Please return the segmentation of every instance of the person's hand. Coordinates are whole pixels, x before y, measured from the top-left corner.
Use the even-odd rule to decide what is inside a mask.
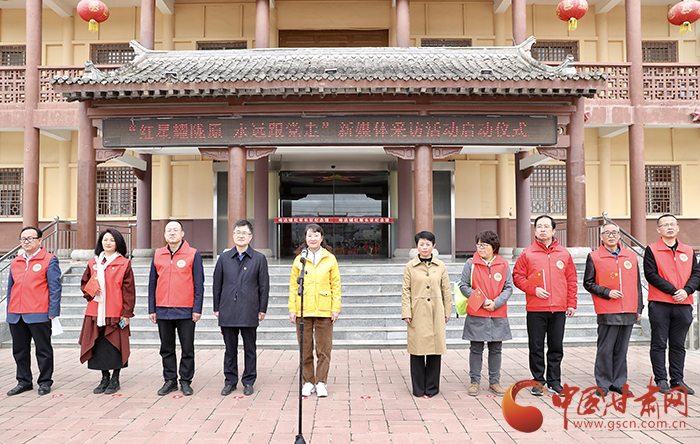
[[[566,315],[567,317],[571,317],[574,316],[576,309],[572,307],[568,307],[566,311]]]
[[[48,316],[49,319],[52,320],[57,317],[55,316]]]
[[[638,323],[641,319],[642,315],[643,314],[639,313],[637,315],[637,321]]]
[[[683,302],[688,296],[687,292],[683,289],[680,289],[675,292],[672,297],[673,297],[674,301],[679,302]]]
[[[486,299],[482,305],[482,309],[483,308],[488,311],[493,312],[495,309],[495,303],[493,300],[487,299]]]
[[[445,323],[448,323],[450,319],[450,316],[449,315],[445,317]]]
[[[333,324],[336,322],[339,316],[339,313],[337,312],[331,312],[331,320]]]
[[[219,319],[219,313],[220,312],[216,311],[214,313],[217,319]]]
[[[121,320],[124,321],[125,326],[128,326],[129,324],[130,319],[125,317],[121,317]]]
[[[259,312],[258,316],[258,320],[261,321],[263,321],[265,319],[266,313],[260,312]]]
[[[536,287],[536,289],[535,293],[537,297],[541,299],[545,299],[549,298],[550,294],[550,293],[545,290],[544,288],[540,287]]]
[[[150,313],[149,315],[149,319],[155,324],[157,323],[156,313]]]
[[[609,294],[609,297],[612,299],[619,299],[623,298],[623,293],[618,290],[611,290]]]
[[[201,317],[201,313],[197,313],[193,312],[192,315],[192,321],[196,323]]]
[[[409,325],[411,324],[412,318],[404,318],[403,320]]]
[[[294,324],[296,323],[296,319],[297,315],[296,312],[291,312],[293,313],[289,313],[289,319],[292,324]]]

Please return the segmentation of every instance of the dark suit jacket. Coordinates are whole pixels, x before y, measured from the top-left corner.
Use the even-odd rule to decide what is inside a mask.
[[[267,260],[264,255],[248,247],[240,261],[236,247],[221,254],[215,266],[213,282],[213,307],[215,312],[219,312],[218,324],[222,327],[255,327],[259,325],[258,312],[266,313],[268,304],[269,292],[269,277]]]

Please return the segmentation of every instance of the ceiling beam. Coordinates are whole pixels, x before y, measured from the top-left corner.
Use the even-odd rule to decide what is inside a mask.
[[[164,14],[174,15],[175,14],[174,7],[174,0],[156,0],[156,5],[160,12]]]
[[[73,13],[73,7],[69,5],[66,5],[65,0],[43,0],[43,4],[58,14],[62,18],[72,17]]]
[[[623,126],[603,127],[598,128],[599,135],[597,136],[600,138],[612,138],[624,133],[628,131],[628,126],[624,125]]]
[[[493,12],[496,13],[502,13],[506,12],[506,11],[511,4],[511,0],[494,0],[493,3]]]
[[[607,13],[616,6],[622,3],[622,0],[603,0],[595,4],[595,14]]]

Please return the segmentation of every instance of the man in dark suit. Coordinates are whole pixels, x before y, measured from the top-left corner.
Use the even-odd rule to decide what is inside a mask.
[[[256,331],[260,321],[264,320],[267,309],[269,294],[269,278],[267,261],[264,255],[250,247],[254,229],[248,220],[239,220],[234,224],[233,233],[234,248],[221,254],[215,266],[213,288],[213,308],[223,335],[225,344],[224,369],[225,385],[220,394],[226,396],[236,389],[238,381],[238,372],[237,353],[239,332],[243,339],[245,358],[245,367],[241,380],[244,386],[244,395],[248,396],[254,393],[253,385],[257,377],[256,364]]]

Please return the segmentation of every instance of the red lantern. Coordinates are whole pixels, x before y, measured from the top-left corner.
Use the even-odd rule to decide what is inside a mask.
[[[588,3],[584,0],[564,0],[559,3],[556,11],[558,18],[563,21],[568,21],[568,30],[571,31],[576,30],[577,26],[577,20],[581,19],[586,13],[588,9]]]
[[[97,32],[99,23],[103,22],[109,18],[109,11],[107,6],[100,0],[81,0],[77,7],[77,12],[82,19],[89,22],[89,30],[92,32]]]
[[[668,21],[674,25],[680,26],[680,33],[686,33],[691,30],[691,24],[698,20],[700,17],[700,2],[693,0],[684,0],[672,6],[667,15]]]

